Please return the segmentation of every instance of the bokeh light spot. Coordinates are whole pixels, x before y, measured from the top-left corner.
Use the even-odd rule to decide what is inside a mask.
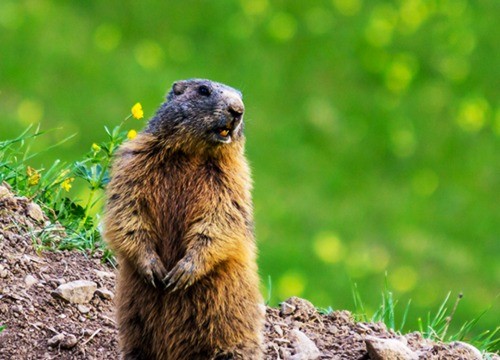
[[[414,154],[416,146],[416,141],[414,133],[408,129],[399,129],[391,131],[391,138],[392,150],[394,154],[398,157],[402,158],[406,158]]]
[[[353,278],[359,278],[363,277],[372,272],[372,262],[373,260],[371,256],[370,251],[367,246],[363,243],[356,243],[351,245],[349,249],[349,253],[345,261],[346,266],[348,270],[349,275]]]
[[[338,12],[346,16],[351,16],[357,14],[360,10],[362,5],[360,0],[332,0],[333,3]]]
[[[405,28],[405,31],[410,33],[416,31],[427,18],[429,14],[430,9],[426,3],[420,0],[407,0],[402,3],[400,10],[400,17],[402,21]]]
[[[296,32],[297,24],[295,19],[292,15],[282,12],[276,14],[271,20],[269,24],[269,32],[271,36],[275,39],[279,41],[285,42],[293,38]]]
[[[376,6],[372,13],[369,21],[364,33],[367,41],[372,45],[378,47],[383,47],[389,45],[392,41],[392,39],[394,28],[397,22],[397,11],[389,4]]]
[[[305,15],[306,25],[310,32],[314,34],[319,35],[327,33],[332,28],[333,20],[333,14],[325,8],[320,7],[316,7],[309,10]]]
[[[135,47],[134,51],[135,57],[137,62],[144,68],[150,70],[158,68],[161,64],[163,60],[163,51],[159,44],[151,40],[144,40]]]
[[[300,296],[304,291],[306,285],[306,281],[304,275],[300,273],[293,271],[289,271],[280,278],[278,282],[278,294],[281,299],[286,299],[292,296]]]
[[[307,99],[306,105],[307,119],[315,126],[321,131],[325,131],[330,133],[334,132],[337,126],[338,118],[337,112],[334,109],[330,101],[326,99],[318,97],[311,97]]]
[[[437,174],[433,171],[429,169],[423,169],[414,176],[412,180],[412,186],[415,193],[424,197],[432,195],[436,190],[439,184],[439,178]]]
[[[370,256],[371,260],[370,265],[372,272],[378,273],[386,271],[388,267],[390,260],[390,255],[386,248],[381,245],[376,245],[371,247],[370,248]]]
[[[345,253],[345,249],[340,239],[336,234],[328,232],[323,232],[316,236],[313,242],[313,249],[317,257],[326,263],[333,264],[338,262],[342,260]]]
[[[18,105],[17,112],[18,118],[20,122],[24,125],[28,125],[40,122],[43,116],[44,112],[44,107],[42,102],[38,100],[34,99],[25,99]]]
[[[470,71],[470,67],[469,63],[466,58],[457,56],[449,56],[442,59],[439,64],[439,71],[447,78],[455,82],[460,82],[466,79]]]
[[[476,47],[477,40],[476,39],[476,35],[469,29],[465,28],[461,28],[458,30],[453,32],[450,37],[449,41],[454,50],[463,55],[468,55],[473,52]]]
[[[414,268],[407,266],[402,266],[398,268],[389,273],[389,286],[397,291],[402,293],[410,291],[414,289],[417,283],[418,275]]]
[[[459,106],[457,121],[458,125],[465,131],[470,132],[476,132],[482,129],[485,124],[489,107],[488,101],[482,97],[474,97],[463,100]]]
[[[416,59],[412,56],[408,54],[403,54],[398,56],[391,62],[386,70],[385,75],[385,84],[387,88],[391,91],[395,93],[399,93],[407,89],[410,84],[416,73],[418,68],[418,64]]]
[[[116,26],[112,24],[102,24],[97,27],[94,33],[94,44],[100,49],[104,51],[109,52],[117,48],[121,40],[121,34],[120,29]]]
[[[260,14],[265,13],[268,8],[269,5],[267,0],[241,0],[240,3],[244,11],[247,15],[258,15]]]

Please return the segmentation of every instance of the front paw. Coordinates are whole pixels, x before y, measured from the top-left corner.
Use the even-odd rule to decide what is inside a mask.
[[[163,280],[166,289],[171,288],[173,293],[179,289],[185,289],[192,285],[195,281],[197,277],[196,274],[196,267],[193,261],[189,258],[183,258],[170,270]]]
[[[150,283],[154,287],[156,287],[156,284],[161,282],[167,274],[167,271],[158,255],[154,252],[148,252],[147,256],[146,256],[139,262],[138,266],[138,270],[144,278],[146,282]]]

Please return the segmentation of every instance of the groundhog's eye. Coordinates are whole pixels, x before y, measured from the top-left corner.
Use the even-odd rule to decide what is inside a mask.
[[[209,96],[211,93],[210,89],[209,87],[205,85],[201,85],[198,89],[198,93],[201,95],[205,96]]]

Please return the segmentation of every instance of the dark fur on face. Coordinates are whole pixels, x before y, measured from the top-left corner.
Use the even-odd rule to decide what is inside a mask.
[[[174,143],[187,152],[215,146],[240,140],[243,135],[243,118],[244,108],[241,92],[223,84],[201,79],[192,79],[175,82],[167,96],[167,100],[160,108],[153,119],[151,119],[146,131]]]

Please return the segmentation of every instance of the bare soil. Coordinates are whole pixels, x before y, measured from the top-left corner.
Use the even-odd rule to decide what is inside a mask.
[[[70,303],[53,296],[52,292],[60,285],[76,280],[89,280],[95,282],[98,288],[104,288],[114,292],[115,269],[101,262],[101,254],[73,251],[38,251],[41,236],[47,236],[42,230],[48,226],[47,218],[28,199],[14,196],[5,186],[0,186],[0,324],[6,327],[0,334],[0,359],[118,359],[117,342],[117,331],[113,313],[113,301],[95,294],[90,301],[82,306]],[[297,360],[318,359],[403,359],[412,357],[391,357],[366,346],[370,339],[394,339],[412,352],[415,359],[479,359],[477,350],[462,343],[442,344],[423,339],[419,333],[411,333],[403,336],[387,329],[383,323],[357,323],[348,311],[335,311],[328,315],[320,314],[308,301],[292,297],[278,308],[267,307],[267,320],[265,328],[265,343],[266,359],[293,359]],[[50,233],[55,237],[64,237],[64,229]],[[500,359],[497,355],[490,354],[489,358]]]

